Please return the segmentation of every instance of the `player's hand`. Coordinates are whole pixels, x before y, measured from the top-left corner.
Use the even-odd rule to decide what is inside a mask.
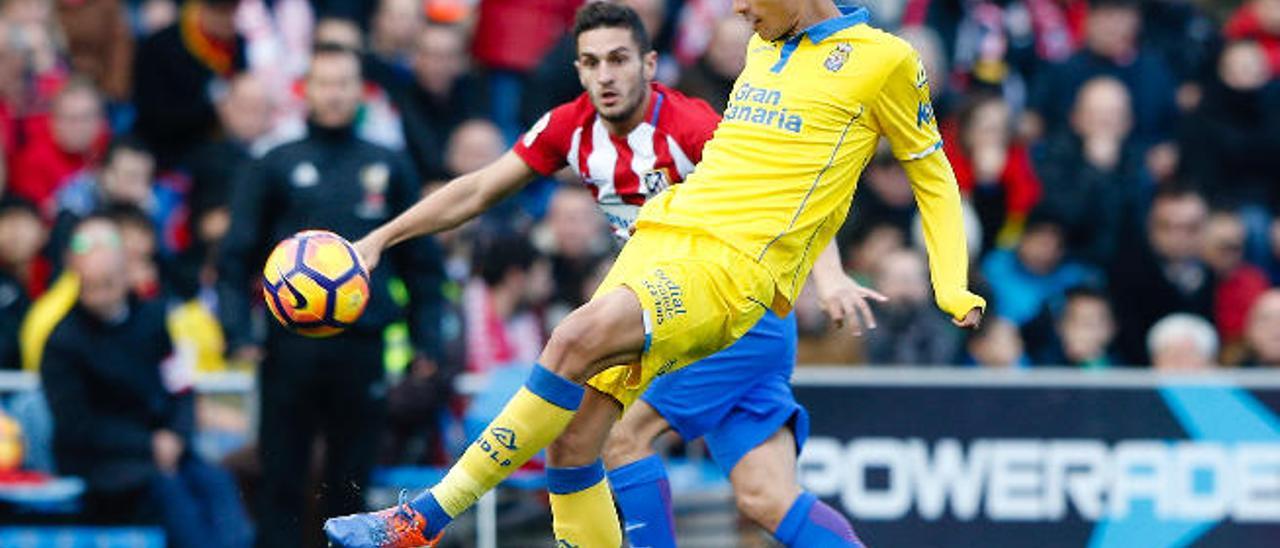
[[[386,246],[383,242],[372,234],[370,234],[353,243],[353,246],[356,250],[367,272],[370,274],[379,263],[381,253]]]
[[[952,319],[952,323],[958,327],[968,329],[972,329],[976,330],[981,324],[983,317],[983,311],[981,308],[975,307],[968,312],[962,320],[958,320]]]
[[[152,438],[153,458],[157,466],[162,472],[173,473],[177,471],[179,461],[184,449],[184,444],[181,438],[175,433],[169,430],[162,429],[154,432]]]
[[[849,325],[855,335],[861,335],[864,329],[874,329],[876,325],[874,315],[867,301],[887,302],[888,298],[874,290],[862,286],[847,276],[840,276],[838,280],[833,280],[829,283],[819,285],[819,301],[823,309],[838,328]]]

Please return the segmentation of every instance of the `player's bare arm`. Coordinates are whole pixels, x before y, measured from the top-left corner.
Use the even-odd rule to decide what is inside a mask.
[[[441,188],[420,200],[412,207],[353,244],[370,271],[376,266],[382,251],[405,240],[454,228],[479,215],[494,205],[527,185],[537,174],[514,152],[509,151],[483,169],[457,177]]]

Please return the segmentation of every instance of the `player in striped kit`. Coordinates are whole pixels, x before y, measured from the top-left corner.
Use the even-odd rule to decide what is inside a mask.
[[[590,188],[619,238],[627,238],[642,204],[692,172],[721,118],[704,101],[690,98],[652,81],[655,58],[636,13],[620,4],[600,3],[585,7],[577,23],[579,73],[587,93],[546,113],[500,160],[478,172],[462,176],[355,245],[372,266],[381,250],[405,239],[449,229],[477,215],[537,177],[569,166]],[[734,345],[683,370],[658,378],[616,427],[605,452],[610,470],[608,476],[624,516],[628,538],[634,546],[675,547],[675,536],[664,466],[649,446],[660,433],[673,429],[687,440],[705,436],[714,458],[733,483],[740,509],[789,546],[857,546],[852,528],[840,514],[801,490],[795,478],[795,460],[807,433],[807,414],[793,399],[789,384],[795,357],[796,329],[794,316],[780,317],[770,312]],[[575,506],[574,493],[604,488],[602,462],[559,462],[553,447],[547,474],[559,541],[583,543],[564,518],[572,514],[616,520],[611,508]],[[814,271],[814,281],[829,314],[838,322],[873,323],[865,298],[884,298],[857,285],[843,273],[834,245],[828,246]],[[325,526],[330,539],[344,546],[403,545],[364,542],[378,535],[365,520],[332,520]],[[402,512],[388,512],[386,530],[408,515]]]

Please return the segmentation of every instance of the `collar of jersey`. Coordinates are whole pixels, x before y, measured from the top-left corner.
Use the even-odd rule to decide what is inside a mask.
[[[861,23],[866,23],[869,19],[869,13],[865,8],[854,6],[843,5],[838,7],[842,16],[825,20],[815,24],[804,30],[801,34],[807,35],[813,44],[820,43],[839,31]]]
[[[775,73],[780,73],[786,65],[793,52],[800,44],[804,36],[808,37],[813,44],[818,44],[840,31],[858,24],[867,22],[869,18],[869,12],[865,9],[858,6],[839,6],[841,16],[825,20],[809,27],[800,33],[788,39],[782,46],[778,60],[770,70]]]

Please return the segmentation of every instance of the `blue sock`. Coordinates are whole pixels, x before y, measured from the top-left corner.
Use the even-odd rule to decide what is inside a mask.
[[[793,504],[773,535],[787,547],[822,548],[864,548],[862,544],[854,532],[850,523],[834,509],[819,500],[812,494],[805,491]]]
[[[424,536],[428,539],[432,538],[445,528],[452,521],[452,517],[447,514],[436,500],[429,490],[425,490],[409,502],[410,507],[423,514],[427,521],[427,526],[424,532]]]
[[[608,478],[623,516],[625,534],[631,545],[658,548],[675,548],[676,542],[670,487],[663,462],[656,454],[608,472]]]

